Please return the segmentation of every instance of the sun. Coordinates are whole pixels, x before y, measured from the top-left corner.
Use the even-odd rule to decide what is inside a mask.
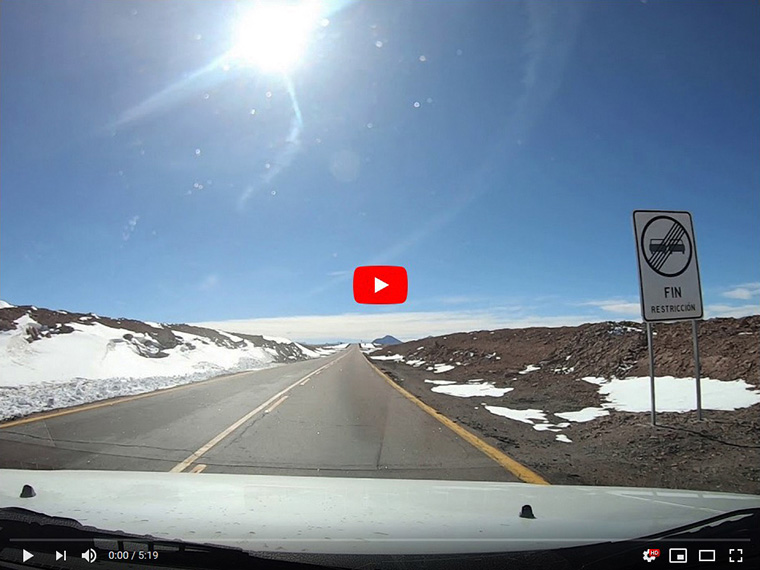
[[[305,51],[313,31],[319,23],[319,2],[305,1],[299,4],[272,2],[258,4],[246,12],[240,14],[235,25],[234,42],[230,55],[240,64],[254,67],[265,72],[289,72],[299,63]]]

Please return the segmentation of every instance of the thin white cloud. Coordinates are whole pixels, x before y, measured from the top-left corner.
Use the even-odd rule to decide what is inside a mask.
[[[437,298],[436,300],[441,303],[447,305],[457,305],[475,303],[480,302],[484,300],[484,298],[465,295],[451,295],[447,296],[442,296]]]
[[[760,314],[760,303],[759,303],[736,306],[721,304],[710,304],[705,307],[705,318],[724,317],[735,317],[735,318]]]
[[[739,285],[731,289],[724,291],[721,295],[728,298],[742,300],[748,300],[754,297],[760,296],[760,282],[753,282]]]
[[[201,291],[209,291],[217,287],[220,280],[217,274],[210,274],[205,276],[199,284],[198,287]]]
[[[633,317],[640,317],[640,304],[636,302],[631,302],[619,299],[608,299],[606,300],[589,301],[577,304],[580,306],[592,306],[609,313],[614,313],[620,315],[625,315]]]
[[[276,318],[260,318],[196,323],[197,325],[233,332],[281,336],[306,342],[349,341],[368,341],[386,334],[405,340],[469,331],[508,328],[575,326],[588,322],[605,320],[582,315],[546,316],[526,316],[512,317],[486,311],[441,311],[437,312],[401,312],[368,314],[350,313],[338,315],[313,315]]]
[[[553,3],[526,1],[525,6],[527,21],[524,49],[526,59],[522,79],[524,89],[511,116],[512,132],[523,136],[527,134],[533,123],[553,97],[561,85],[567,62],[575,44],[580,20],[580,9],[576,3]]]
[[[122,237],[123,241],[128,241],[134,231],[139,220],[139,215],[135,215],[127,221],[122,233]]]

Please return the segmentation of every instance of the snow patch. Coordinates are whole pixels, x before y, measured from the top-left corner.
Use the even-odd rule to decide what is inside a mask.
[[[371,356],[370,358],[374,360],[389,361],[394,361],[399,362],[404,360],[403,356],[399,354],[394,354],[392,355],[387,355]]]
[[[760,392],[743,380],[725,381],[702,377],[701,381],[702,409],[730,411],[751,406],[760,403]],[[650,412],[649,377],[630,377],[623,379],[614,379],[600,386],[599,393],[605,397],[610,407],[616,410],[628,412]],[[655,377],[655,389],[657,412],[688,412],[696,409],[695,378],[677,378],[670,376]]]
[[[433,392],[441,393],[458,397],[466,397],[485,396],[500,397],[515,389],[510,387],[504,388],[496,388],[491,382],[474,383],[439,386],[432,388]]]
[[[643,333],[642,329],[634,327],[621,325],[617,325],[609,330],[609,334],[616,335],[627,333]]]
[[[289,339],[282,337],[278,337],[272,336],[262,335],[262,339],[272,342],[284,344],[288,344],[291,342]]]
[[[593,384],[600,386],[604,385],[608,382],[605,378],[597,377],[584,377],[580,380]]]
[[[566,435],[562,434],[558,434],[555,436],[555,440],[558,441],[568,443],[572,443],[572,440],[567,437]]]
[[[546,422],[546,414],[544,411],[535,409],[527,409],[521,410],[500,406],[493,406],[485,405],[484,407],[491,413],[528,424],[532,424],[536,421]]]
[[[598,407],[587,407],[577,411],[555,413],[554,415],[566,420],[574,422],[587,422],[597,418],[609,415],[609,410]]]
[[[527,365],[527,367],[523,370],[518,373],[522,375],[535,371],[540,370],[540,367],[536,365]]]
[[[281,339],[274,342],[283,343],[288,343],[293,345],[303,352],[307,357],[314,358],[321,356],[319,352],[309,349],[302,345],[296,342],[289,341],[288,339]],[[265,338],[264,336],[265,340],[270,340]]]
[[[326,356],[334,354],[348,347],[348,343],[340,343],[342,344],[329,345],[318,347],[314,349],[318,354],[322,356]]]

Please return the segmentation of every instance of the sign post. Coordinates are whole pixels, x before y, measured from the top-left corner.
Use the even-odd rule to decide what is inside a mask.
[[[699,421],[702,421],[701,388],[701,376],[699,352],[698,339],[698,322],[695,318],[692,322],[692,329],[695,364],[696,395],[697,403],[697,416]]]
[[[652,425],[656,425],[656,416],[655,393],[655,374],[652,336],[652,325],[650,322],[646,322],[649,361],[650,381],[651,416],[651,421]]]
[[[702,295],[692,218],[689,212],[671,211],[635,210],[633,214],[633,220],[638,262],[642,318],[647,324],[650,366],[650,384],[652,407],[652,424],[656,426],[653,338],[651,327],[652,322],[691,320],[696,367],[696,391],[698,418],[702,420],[700,372],[697,331],[697,320],[703,317]]]

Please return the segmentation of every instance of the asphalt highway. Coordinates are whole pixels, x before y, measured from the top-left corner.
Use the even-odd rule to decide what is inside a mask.
[[[463,480],[514,481],[520,480],[455,426],[448,426],[396,388],[370,364],[355,344],[344,350],[328,357],[235,374],[135,397],[119,398],[73,409],[57,410],[0,425],[0,468],[55,469],[77,469],[302,475]]]

